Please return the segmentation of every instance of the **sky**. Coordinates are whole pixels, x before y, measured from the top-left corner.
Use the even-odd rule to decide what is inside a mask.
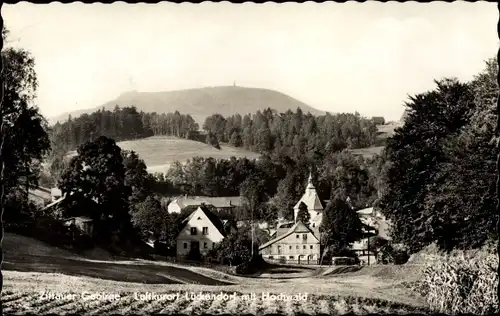
[[[277,90],[319,109],[332,112],[358,112],[365,116],[383,116],[388,120],[399,120],[409,96],[428,91],[435,87],[434,78],[455,77],[466,82],[484,68],[484,61],[495,56],[498,45],[496,30],[498,15],[495,3],[476,2],[396,3],[343,3],[234,4],[228,3],[176,4],[171,3],[130,5],[122,2],[110,4],[55,3],[39,5],[22,2],[14,5],[3,4],[1,13],[10,32],[10,44],[30,51],[35,59],[39,83],[37,104],[44,115],[50,118],[69,111],[97,107],[127,91],[152,92],[225,85],[263,88]]]

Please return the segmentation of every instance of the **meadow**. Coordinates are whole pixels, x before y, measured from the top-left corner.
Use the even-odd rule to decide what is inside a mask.
[[[124,150],[134,150],[147,165],[148,172],[152,173],[159,172],[165,173],[171,164],[176,161],[183,162],[198,156],[198,157],[219,159],[223,158],[228,159],[233,156],[237,158],[241,158],[246,157],[250,159],[258,158],[259,154],[240,148],[232,147],[224,144],[220,144],[221,150],[217,149],[209,145],[200,142],[169,136],[155,136],[147,138],[129,141],[118,142],[117,145]],[[71,152],[70,155],[75,155],[75,152]]]

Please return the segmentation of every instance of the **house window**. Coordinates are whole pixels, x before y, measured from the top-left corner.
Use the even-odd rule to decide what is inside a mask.
[[[303,245],[303,249],[306,249],[306,245]]]
[[[197,228],[195,227],[191,227],[191,235],[197,235]]]
[[[313,245],[310,245],[310,249],[313,249]]]
[[[289,246],[290,251],[292,248],[292,246]]]
[[[273,256],[269,256],[268,259],[273,259]]]
[[[299,245],[296,245],[296,249],[299,249]]]
[[[312,226],[315,227],[315,223],[313,223]]]
[[[203,235],[208,235],[208,227],[203,227],[202,232]]]
[[[289,259],[294,259],[294,256],[289,256]]]
[[[187,249],[188,247],[188,246],[187,242],[184,242],[183,245],[184,249]]]
[[[296,237],[297,239],[300,238],[299,234],[297,234]]]
[[[307,240],[307,234],[303,234],[303,240]]]
[[[206,242],[204,242],[204,248],[208,248],[208,243]]]

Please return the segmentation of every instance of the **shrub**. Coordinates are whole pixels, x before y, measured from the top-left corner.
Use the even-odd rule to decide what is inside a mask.
[[[480,315],[498,313],[499,309],[497,297],[497,291],[498,275],[496,269],[498,265],[498,257],[494,252],[482,250],[470,253],[464,252],[456,252],[441,259],[427,263],[423,271],[423,276],[420,282],[414,284],[413,289],[417,291],[424,296],[432,309],[437,312],[444,313],[468,313]]]
[[[382,264],[405,264],[408,260],[410,256],[407,251],[403,248],[393,244],[387,243],[378,250],[377,255],[377,263]]]

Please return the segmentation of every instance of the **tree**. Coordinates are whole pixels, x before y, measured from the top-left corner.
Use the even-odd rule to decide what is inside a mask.
[[[153,239],[165,239],[167,232],[166,224],[167,225],[166,213],[162,208],[160,202],[157,197],[150,195],[144,201],[140,202],[136,205],[131,213],[132,223],[140,230],[142,237],[149,237],[152,232]]]
[[[259,172],[255,172],[241,184],[240,189],[240,194],[244,199],[244,203],[249,207],[251,214],[252,226],[253,228],[256,213],[258,215],[258,209],[262,203],[268,199],[266,192],[265,181],[264,183],[263,178]],[[254,241],[253,237],[251,241]]]
[[[231,135],[229,142],[232,146],[236,147],[240,147],[244,144],[243,143],[240,133],[236,132],[238,131],[233,131],[233,132]]]
[[[210,132],[208,132],[206,136],[206,138],[205,143],[212,146],[217,149],[220,149],[219,141],[214,133]]]
[[[297,215],[296,222],[300,221],[306,225],[309,226],[310,220],[310,214],[305,203],[303,202],[302,201],[299,205],[299,209]]]
[[[38,180],[38,173],[42,159],[47,153],[50,147],[46,121],[33,103],[36,95],[37,85],[37,78],[34,66],[35,62],[30,53],[24,50],[5,46],[2,51],[3,67],[1,76],[4,86],[3,99],[0,103],[0,196],[0,220],[3,215],[6,195],[12,192],[24,176],[26,187],[35,186]],[[7,43],[8,31],[3,27],[2,32],[3,43]],[[3,239],[3,223],[0,229],[0,239]],[[0,273],[0,290],[3,284],[3,277]],[[3,260],[3,252],[0,247],[0,259]]]
[[[61,175],[60,188],[62,193],[66,195],[65,205],[68,211],[76,215],[86,215],[103,225],[97,232],[101,237],[107,237],[111,231],[119,231],[125,238],[130,220],[128,212],[128,199],[130,195],[130,190],[125,184],[125,171],[121,150],[112,139],[102,136],[91,142],[87,142],[78,148],[78,155],[72,158],[69,168]],[[80,207],[94,203],[94,208]]]
[[[300,197],[301,192],[297,189],[299,186],[300,180],[295,172],[289,172],[279,183],[277,188],[277,192],[273,199],[273,203],[276,207],[281,213],[281,216],[287,219],[293,219],[294,215],[293,212],[293,208],[296,202]]]
[[[470,85],[454,79],[436,81],[437,88],[432,91],[414,96],[407,102],[408,114],[403,127],[396,129],[394,136],[387,141],[387,157],[389,161],[386,173],[387,184],[382,201],[385,215],[393,224],[393,240],[408,246],[410,252],[416,252],[435,241],[441,246],[448,249],[455,247],[464,233],[462,229],[478,223],[470,220],[475,213],[486,220],[487,208],[493,209],[493,200],[480,198],[492,196],[494,189],[493,179],[486,174],[494,172],[492,167],[482,163],[489,159],[494,159],[493,147],[487,145],[489,140],[481,137],[465,137],[471,121],[471,114],[476,111],[475,97]],[[488,225],[476,229],[487,231]],[[482,165],[479,169],[472,165],[475,163]],[[474,152],[474,162],[469,160]]]
[[[126,150],[121,152],[123,160],[125,171],[124,185],[129,187],[131,195],[130,194],[129,200],[132,206],[143,201],[152,194],[153,178],[148,174],[146,165],[142,159],[140,159],[136,152]]]
[[[362,224],[356,212],[343,200],[337,198],[327,204],[327,205],[324,211],[322,221],[320,225],[321,240],[324,247],[323,254],[321,260],[322,261],[326,254],[330,251],[336,252],[341,251],[349,247],[354,242],[362,238],[363,234],[362,229]]]
[[[242,263],[247,262],[251,259],[251,253],[252,243],[250,239],[247,234],[241,233],[235,233],[227,236],[219,243],[216,244],[213,250],[210,254],[216,257],[223,262],[227,262],[231,265],[238,265]]]

